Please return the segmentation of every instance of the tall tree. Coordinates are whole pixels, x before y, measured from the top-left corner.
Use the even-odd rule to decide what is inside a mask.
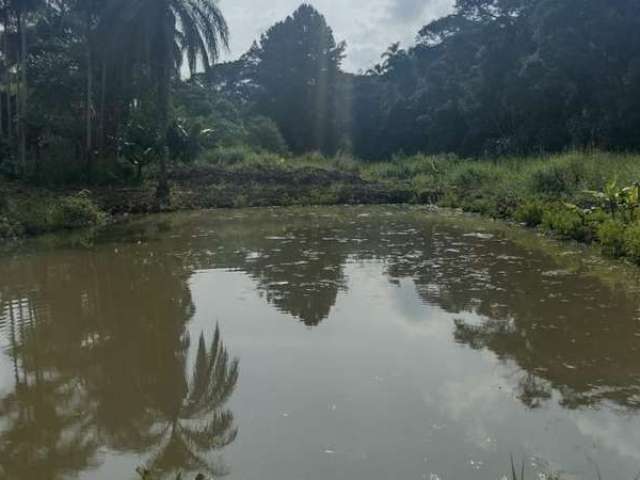
[[[9,0],[9,8],[15,18],[17,33],[19,41],[18,56],[19,71],[18,106],[18,152],[20,168],[23,175],[26,174],[27,136],[28,95],[29,97],[28,85],[27,66],[28,50],[27,33],[29,17],[43,6],[43,0]]]
[[[138,66],[143,66],[150,77],[150,82],[155,85],[157,100],[158,135],[163,146],[160,158],[160,176],[156,195],[160,206],[168,205],[170,194],[168,179],[168,167],[169,153],[166,142],[170,121],[171,84],[173,79],[179,76],[184,57],[192,74],[196,71],[199,61],[207,71],[211,64],[218,58],[221,48],[228,47],[228,26],[215,0],[111,0],[105,19],[108,25],[113,25],[112,31],[114,43],[119,49],[125,49],[132,55]]]
[[[335,41],[333,34],[324,17],[309,4],[302,4],[293,14],[269,29],[252,52],[256,62],[255,79],[262,91],[258,100],[258,110],[275,120],[292,150],[298,152],[313,150],[333,152],[338,148],[340,140],[340,120],[337,115],[338,87],[340,76],[340,67],[346,45]]]

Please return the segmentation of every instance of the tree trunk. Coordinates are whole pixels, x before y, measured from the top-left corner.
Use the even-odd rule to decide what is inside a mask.
[[[1,46],[3,55],[7,64],[2,66],[2,74],[0,78],[0,84],[4,87],[6,92],[8,85],[8,51],[6,47],[6,41],[3,41]],[[4,119],[3,114],[4,116],[2,90],[0,90],[0,137],[5,139]],[[2,23],[4,28],[3,33],[3,37],[6,38],[7,34],[6,21]]]
[[[7,67],[6,78],[6,124],[7,137],[10,144],[11,144],[13,135],[12,121],[11,98],[11,74]],[[4,36],[3,43],[5,54],[8,54],[8,42],[7,38],[8,34],[8,28],[9,24],[8,19],[6,12],[5,11],[4,22]]]
[[[105,117],[106,95],[107,73],[107,63],[105,59],[102,62],[101,76],[100,111],[98,138],[98,150],[103,151],[105,147]]]
[[[9,75],[7,85],[6,105],[7,127],[7,137],[11,145],[13,142],[13,117],[11,101],[11,78]]]
[[[4,132],[5,133],[3,117],[4,113],[3,106],[4,105],[3,98],[3,94],[1,90],[0,93],[0,136],[1,138],[5,138]],[[2,84],[5,85],[4,78],[3,79]]]
[[[19,125],[19,162],[22,176],[26,175],[26,140],[27,136],[26,127],[27,99],[28,91],[26,65],[27,47],[26,34],[24,22],[24,15],[18,14],[18,25],[20,41],[20,76],[19,115],[18,119]]]
[[[86,141],[85,145],[86,165],[87,180],[91,181],[93,172],[93,127],[92,122],[93,100],[93,58],[90,37],[90,29],[89,18],[87,20],[86,43],[87,41],[86,50],[87,69],[86,86]]]
[[[160,56],[158,92],[159,112],[159,131],[161,136],[162,146],[162,150],[159,161],[159,165],[160,169],[156,197],[157,204],[159,209],[167,208],[170,204],[170,188],[168,178],[168,173],[169,151],[166,144],[169,125],[170,85],[171,80],[170,65],[170,44],[168,39],[164,39],[165,55]]]

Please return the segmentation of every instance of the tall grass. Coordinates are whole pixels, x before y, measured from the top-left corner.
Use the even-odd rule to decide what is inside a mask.
[[[358,172],[359,163],[349,155],[341,154],[329,157],[317,152],[313,152],[298,156],[282,155],[270,152],[258,151],[247,146],[234,146],[236,147],[217,148],[204,152],[197,161],[200,166],[212,165],[230,170],[253,169],[266,169],[292,170],[302,168],[329,169]]]
[[[558,236],[587,243],[598,242],[606,254],[617,257],[625,256],[640,265],[640,170],[640,155],[610,153],[597,151],[585,152],[574,151],[563,154],[524,158],[503,158],[491,160],[472,160],[446,156],[416,156],[395,158],[390,162],[361,165],[360,172],[367,179],[405,185],[412,189],[417,202],[428,201],[493,217],[514,220],[532,227],[539,227]]]
[[[461,159],[451,156],[428,156],[420,155],[394,159],[390,162],[385,162],[363,165],[362,170],[364,176],[372,179],[409,180],[420,177],[423,185],[429,184],[435,188],[458,188],[475,189],[485,187],[490,180],[492,188],[499,187],[508,188],[521,195],[533,195],[556,198],[569,195],[584,190],[602,190],[609,181],[616,179],[623,180],[640,179],[640,155],[599,152],[579,152],[575,151],[563,154],[527,158],[517,157],[507,157],[494,160],[475,160]]]

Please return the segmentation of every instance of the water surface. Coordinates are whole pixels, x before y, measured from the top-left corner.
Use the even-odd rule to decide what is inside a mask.
[[[640,468],[640,298],[636,276],[577,247],[556,245],[529,232],[462,216],[401,207],[353,207],[199,212],[144,218],[97,233],[44,238],[5,250],[0,259],[0,477],[13,480],[86,479],[134,479],[136,466],[144,465],[173,480],[176,471],[208,471],[239,480],[501,479],[510,472],[510,458],[525,459],[530,479],[553,469],[568,478],[591,478],[632,479]]]

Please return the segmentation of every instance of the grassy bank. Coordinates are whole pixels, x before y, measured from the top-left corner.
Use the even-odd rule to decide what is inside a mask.
[[[245,148],[233,148],[206,152],[198,161],[191,164],[174,166],[171,172],[171,210],[281,206],[408,203],[413,201],[413,193],[407,184],[362,177],[359,163],[347,158],[326,158],[315,154],[299,157],[284,157],[272,154],[259,154]],[[116,186],[84,186],[80,185],[52,188],[36,187],[19,182],[0,178],[0,238],[13,238],[75,228],[103,225],[122,215],[152,213],[157,211],[154,192],[157,181],[151,169],[141,181],[122,181]]]
[[[61,230],[103,225],[108,221],[108,215],[99,208],[93,200],[89,191],[80,190],[70,191],[55,191],[30,187],[14,182],[0,181],[0,240],[40,234]]]
[[[458,208],[491,217],[519,222],[565,239],[598,244],[605,254],[615,257],[626,257],[640,265],[640,155],[574,152],[555,156],[535,158],[508,158],[491,161],[462,160],[449,157],[421,157],[397,158],[392,162],[363,166],[362,178],[373,178],[393,184],[404,185],[411,189],[415,202],[433,202],[444,207]]]
[[[403,203],[434,204],[521,223],[563,238],[599,245],[605,254],[616,257],[625,257],[640,265],[640,155],[576,152],[552,156],[529,158],[504,158],[497,160],[465,160],[450,156],[425,156],[397,157],[388,162],[363,163],[346,156],[328,158],[315,154],[293,157],[256,153],[244,148],[206,151],[196,163],[174,167],[171,176],[173,209],[233,208],[267,206]],[[96,187],[88,191],[80,191],[81,187],[53,190],[28,188],[16,182],[0,182],[0,238],[102,224],[115,216],[128,213],[146,213],[155,211],[154,193],[155,179],[151,171],[142,182],[116,187]]]

